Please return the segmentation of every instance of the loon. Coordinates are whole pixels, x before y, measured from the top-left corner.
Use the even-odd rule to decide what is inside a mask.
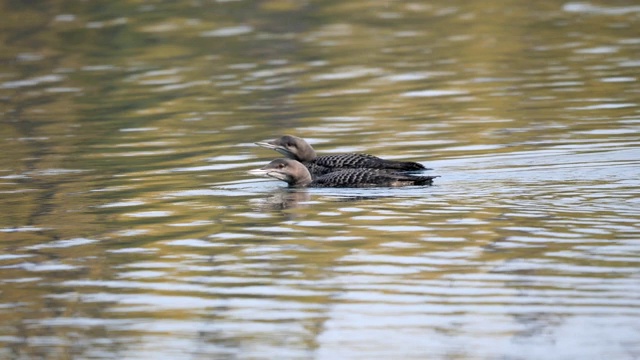
[[[362,168],[338,170],[324,175],[318,176],[313,179],[308,169],[301,163],[295,160],[283,158],[274,160],[262,168],[249,171],[250,174],[271,177],[285,182],[291,187],[331,187],[335,188],[339,187],[350,188],[381,187],[396,187],[416,185],[432,185],[433,181],[437,176],[414,176],[401,173],[395,173],[379,169]]]
[[[354,153],[341,154],[318,156],[313,148],[304,139],[289,135],[285,135],[272,141],[254,143],[259,146],[275,150],[290,159],[297,160],[306,166],[313,177],[320,176],[338,170],[353,168],[359,168],[380,169],[390,171],[400,172],[429,170],[422,165],[415,162],[409,162],[389,160],[382,159],[373,155]]]

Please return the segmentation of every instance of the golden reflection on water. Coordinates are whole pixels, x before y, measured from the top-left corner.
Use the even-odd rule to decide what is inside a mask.
[[[583,3],[423,3],[342,1],[318,4],[284,1],[145,4],[123,1],[106,4],[51,1],[45,7],[0,0],[3,15],[0,73],[0,207],[0,358],[58,357],[63,358],[251,357],[260,358],[574,358],[639,357],[638,214],[638,114],[636,5]],[[439,176],[433,187],[397,189],[286,189],[278,182],[251,178],[245,172],[279,156],[252,144],[287,133],[307,138],[320,153],[356,151],[421,162]]]

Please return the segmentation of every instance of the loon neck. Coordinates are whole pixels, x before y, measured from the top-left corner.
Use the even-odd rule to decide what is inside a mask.
[[[317,158],[317,154],[311,145],[303,139],[298,137],[291,136],[289,137],[295,141],[297,151],[294,155],[294,160],[302,162],[313,162]]]
[[[291,170],[291,175],[289,185],[291,187],[305,187],[309,185],[313,180],[311,175],[308,169],[304,165],[299,162],[296,162],[294,167]]]

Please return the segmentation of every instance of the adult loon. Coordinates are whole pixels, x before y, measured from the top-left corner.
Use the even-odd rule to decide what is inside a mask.
[[[317,177],[313,179],[308,169],[301,163],[295,160],[282,158],[274,160],[262,168],[249,171],[250,174],[271,177],[285,182],[291,187],[344,187],[353,188],[376,187],[396,187],[416,185],[432,185],[433,179],[438,176],[416,176],[400,173],[395,173],[379,169],[362,168],[356,169],[344,169],[325,174]]]
[[[372,155],[356,153],[338,154],[318,156],[313,148],[304,139],[289,135],[285,135],[274,140],[265,142],[257,142],[256,145],[275,150],[290,159],[297,160],[306,166],[311,174],[313,178],[335,171],[350,168],[359,168],[380,169],[401,172],[427,170],[423,165],[413,162],[386,160]]]

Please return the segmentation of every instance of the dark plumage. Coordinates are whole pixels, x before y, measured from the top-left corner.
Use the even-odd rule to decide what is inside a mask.
[[[276,159],[271,162],[262,168],[250,171],[251,174],[271,177],[285,182],[291,187],[345,187],[352,188],[375,187],[395,187],[417,185],[432,185],[433,179],[438,176],[415,176],[399,173],[395,173],[383,170],[363,168],[357,169],[344,169],[325,174],[312,179],[311,175],[307,168],[301,163],[295,160],[289,159]]]
[[[309,171],[314,178],[328,173],[344,169],[355,168],[363,168],[389,170],[396,172],[418,171],[427,169],[423,165],[413,162],[386,160],[372,155],[355,153],[340,154],[317,156],[315,150],[303,139],[296,136],[285,135],[272,141],[255,143],[259,146],[275,150],[290,159],[297,160],[307,167]]]

